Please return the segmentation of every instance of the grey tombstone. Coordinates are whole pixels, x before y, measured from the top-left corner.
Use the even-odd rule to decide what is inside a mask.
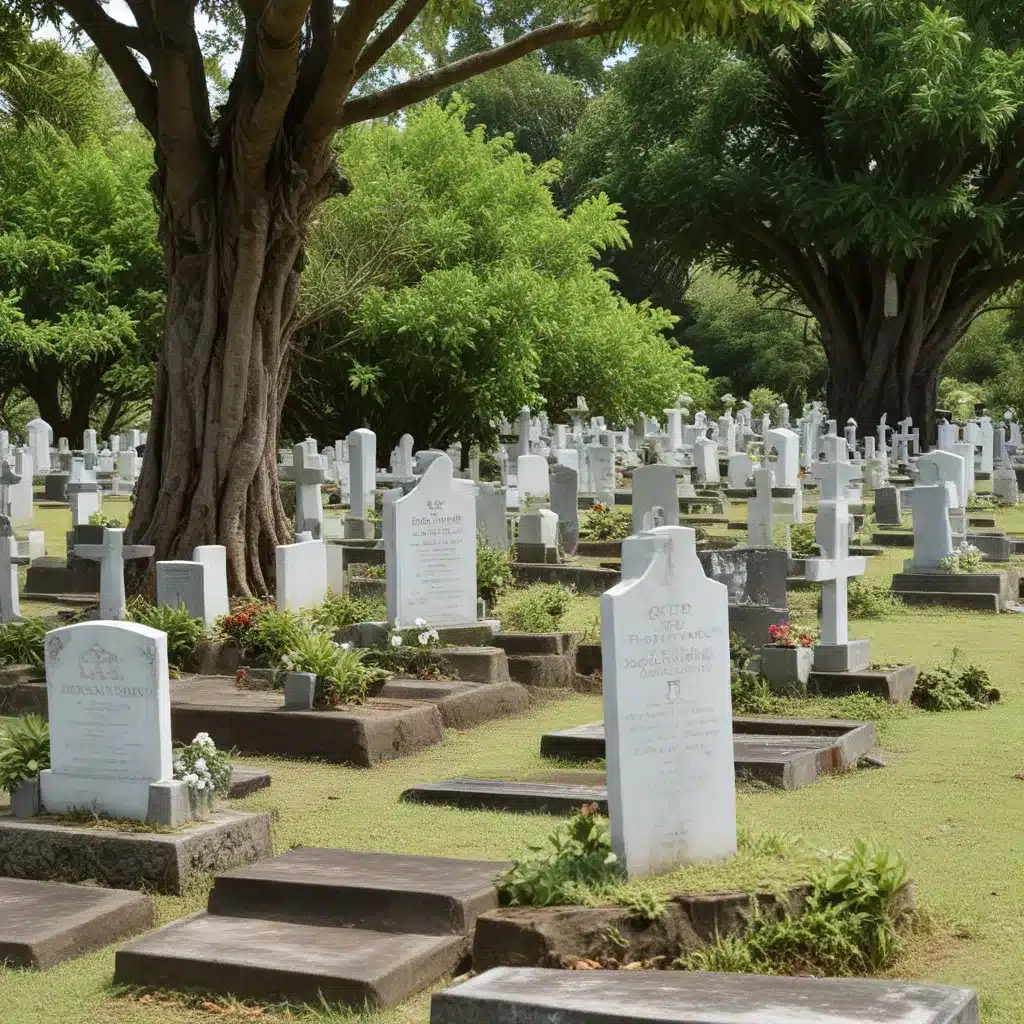
[[[645,517],[656,508],[661,508],[662,526],[679,526],[679,507],[675,469],[671,466],[659,465],[640,466],[634,471],[632,479],[632,533],[638,533],[645,528]]]
[[[932,572],[937,570],[942,559],[952,554],[953,549],[949,510],[956,502],[956,487],[951,483],[914,487],[910,492],[914,537],[913,558],[905,563],[905,572],[921,571]]]
[[[84,459],[74,458],[72,462],[70,475],[66,487],[66,492],[72,515],[72,527],[88,524],[90,517],[99,511],[101,505],[98,484],[95,471],[88,469]]]
[[[901,500],[900,491],[894,486],[881,486],[874,491],[874,503],[876,523],[881,526],[901,526]]]
[[[74,549],[76,557],[100,561],[100,618],[104,620],[124,620],[126,611],[126,600],[124,584],[124,561],[151,557],[155,552],[155,547],[148,545],[124,545],[123,540],[125,530],[121,528],[104,528],[102,544],[77,544]]]
[[[509,547],[506,505],[506,488],[498,484],[482,483],[477,486],[475,499],[477,526],[479,542],[485,546],[506,551]]]
[[[179,560],[168,560],[156,562],[156,592],[157,604],[175,607],[185,607],[192,618],[207,621],[207,615],[205,605],[205,566],[199,562]]]
[[[548,508],[521,514],[518,520],[518,531],[515,561],[523,563],[557,563],[558,520],[556,514]]]
[[[19,480],[9,489],[10,517],[15,527],[32,523],[34,516],[33,489],[34,462],[32,452],[27,447],[16,449],[14,455],[14,473]]]
[[[52,502],[62,502],[66,500],[66,488],[69,478],[69,473],[61,471],[47,473],[44,479],[44,500]]]
[[[291,466],[282,467],[280,475],[295,482],[296,491],[295,518],[296,533],[309,532],[318,540],[323,538],[323,512],[321,494],[321,486],[326,479],[327,472],[326,459],[319,454],[315,439],[308,439],[293,446]]]
[[[211,624],[218,618],[229,613],[230,607],[227,577],[226,548],[221,545],[201,545],[193,549],[192,560],[203,564],[205,568],[204,579],[204,607],[207,624]]]
[[[549,467],[550,493],[550,508],[558,516],[558,540],[561,551],[570,556],[576,553],[579,541],[578,492],[578,475],[576,470],[567,465],[557,464]]]

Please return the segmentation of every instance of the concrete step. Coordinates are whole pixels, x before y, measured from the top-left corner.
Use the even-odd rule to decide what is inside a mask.
[[[575,679],[575,657],[568,655],[508,655],[509,673],[514,680],[526,686],[545,688],[564,688],[571,687]]]
[[[894,592],[904,604],[921,606],[935,605],[962,609],[996,613],[1000,611],[999,594],[964,592],[960,593],[900,590]]]
[[[493,862],[315,848],[296,848],[282,855],[217,875],[207,908],[212,915],[364,929],[386,932],[407,932],[422,935],[466,935],[471,931],[477,915],[498,905],[494,879],[505,865]]]
[[[393,1006],[457,968],[468,954],[469,939],[463,935],[427,935],[320,926],[302,923],[199,913],[174,923],[132,943],[116,953],[114,983],[192,989],[254,999],[303,1001],[318,1005],[322,999],[359,1008]]]

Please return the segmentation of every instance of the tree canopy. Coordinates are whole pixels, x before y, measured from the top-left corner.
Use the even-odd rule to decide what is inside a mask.
[[[452,103],[445,108],[433,103],[409,114],[403,128],[381,124],[349,131],[341,142],[340,162],[356,187],[350,196],[324,205],[311,232],[297,347],[302,354],[285,408],[285,429],[331,439],[360,423],[374,427],[387,447],[408,431],[423,445],[494,443],[498,417],[512,418],[524,403],[559,415],[582,394],[595,412],[619,423],[671,404],[680,390],[699,392],[707,385],[687,352],[665,337],[675,318],[664,311],[623,301],[593,261],[601,251],[628,242],[620,211],[603,197],[593,197],[566,215],[555,207],[549,187],[558,165],[535,166],[503,137],[486,142],[483,128],[464,130],[465,107]]]
[[[755,46],[743,51],[707,39],[665,48],[648,47],[613,73],[614,89],[589,106],[566,158],[575,189],[607,191],[626,206],[633,234],[653,248],[660,266],[685,266],[702,258],[799,302],[817,318],[831,370],[830,406],[842,418],[871,419],[884,411],[931,421],[940,367],[976,312],[996,293],[1024,275],[1024,207],[1020,168],[1024,152],[1024,27],[1017,4],[957,1],[941,6],[908,0],[824,0],[816,5],[814,26],[765,32]]]

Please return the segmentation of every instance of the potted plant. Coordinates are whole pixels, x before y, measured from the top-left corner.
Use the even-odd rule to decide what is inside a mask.
[[[192,817],[201,820],[209,816],[213,809],[216,798],[227,793],[231,786],[232,769],[227,752],[218,750],[209,733],[199,732],[190,744],[180,746],[175,750],[174,765],[174,778],[184,782],[188,785]]]
[[[36,816],[40,811],[39,772],[50,767],[50,741],[48,723],[40,715],[27,715],[10,722],[0,737],[0,788],[10,793],[11,809],[15,817],[24,818]]]
[[[770,643],[761,647],[761,671],[774,691],[791,695],[795,694],[804,695],[813,663],[813,636],[805,631],[799,631],[786,622],[769,626]]]

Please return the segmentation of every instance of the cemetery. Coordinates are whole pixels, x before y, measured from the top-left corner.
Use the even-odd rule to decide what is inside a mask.
[[[195,1024],[224,1017],[287,1024],[1018,1024],[1024,1017],[1020,850],[1024,717],[1024,324],[1021,42],[1006,12],[831,0],[557,5],[381,3],[17,0],[0,32],[0,1024]]]

